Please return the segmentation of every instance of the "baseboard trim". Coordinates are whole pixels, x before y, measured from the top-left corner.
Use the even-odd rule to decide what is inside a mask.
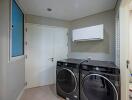
[[[24,87],[18,96],[16,100],[20,100],[24,92],[25,88],[26,87]]]

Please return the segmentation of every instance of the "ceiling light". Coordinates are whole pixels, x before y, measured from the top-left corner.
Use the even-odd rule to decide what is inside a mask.
[[[47,11],[50,12],[53,10],[51,8],[47,8]]]

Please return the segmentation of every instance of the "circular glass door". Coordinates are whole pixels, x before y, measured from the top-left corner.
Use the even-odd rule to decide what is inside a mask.
[[[70,93],[74,91],[76,89],[77,81],[76,83],[76,78],[74,74],[71,70],[67,69],[62,69],[58,71],[57,76],[57,83],[61,90],[66,93]]]
[[[118,100],[118,95],[117,91],[115,87],[110,81],[110,80],[103,76],[98,74],[89,74],[91,75],[87,75],[84,79],[82,84],[83,92],[86,99],[87,97],[87,100]]]

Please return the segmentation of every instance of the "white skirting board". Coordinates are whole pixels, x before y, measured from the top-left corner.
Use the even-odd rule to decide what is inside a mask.
[[[24,92],[25,88],[26,87],[24,87],[18,96],[16,100],[20,100]]]

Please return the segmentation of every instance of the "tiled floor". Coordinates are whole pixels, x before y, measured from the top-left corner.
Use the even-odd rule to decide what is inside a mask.
[[[65,100],[61,98],[56,95],[55,85],[49,85],[51,86],[46,86],[34,88],[28,89],[25,90],[23,95],[22,96],[20,100]]]
[[[55,85],[51,85],[47,86],[39,87],[28,89],[25,90],[23,95],[22,96],[20,100],[64,100],[64,99],[57,96],[56,92]],[[132,100],[132,98],[130,99],[128,100]]]

